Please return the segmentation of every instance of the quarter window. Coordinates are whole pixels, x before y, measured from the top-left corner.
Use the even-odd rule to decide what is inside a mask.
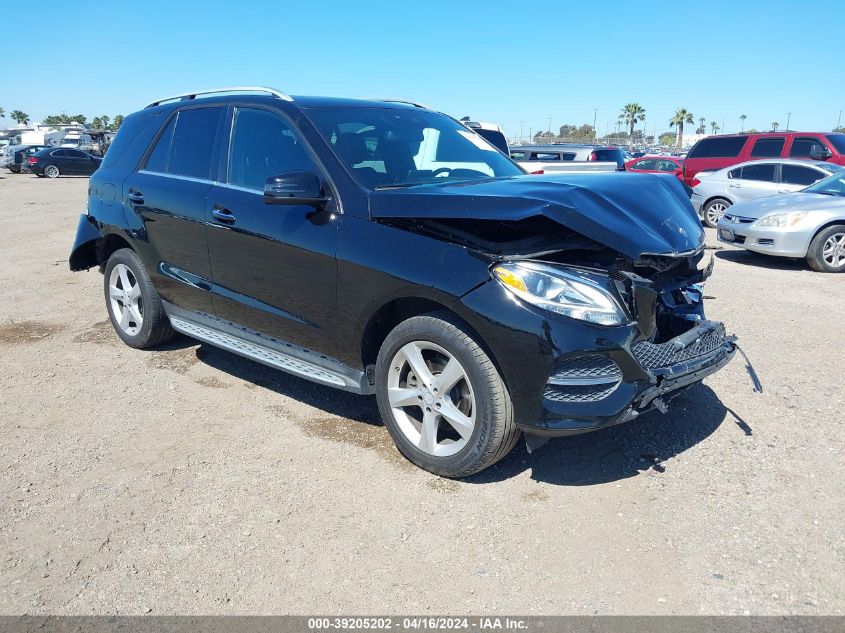
[[[701,140],[693,148],[688,155],[689,158],[737,157],[745,144],[747,137],[741,136],[735,136],[733,137],[714,137]]]
[[[751,152],[751,157],[780,157],[785,141],[785,137],[778,137],[772,138],[759,138],[756,142]]]
[[[809,185],[827,176],[827,174],[811,168],[795,165],[790,165],[784,164],[782,167],[782,174],[781,179],[783,183],[799,185]]]
[[[252,108],[238,108],[235,115],[229,166],[228,180],[230,184],[260,191],[264,189],[267,178],[276,174],[292,171],[316,171],[313,163],[291,128],[281,117],[268,111]]]
[[[760,164],[758,165],[747,165],[742,168],[742,180],[748,180],[774,182],[775,176],[775,164]]]
[[[560,161],[562,156],[558,153],[544,153],[536,152],[532,154],[530,160],[545,161],[547,162],[552,161]]]
[[[173,117],[162,134],[160,136],[155,146],[146,163],[145,168],[148,171],[160,173],[167,173],[167,169],[171,143],[176,123],[176,117]]]
[[[801,137],[796,137],[793,141],[790,153],[790,157],[809,157],[815,152],[823,152],[826,148],[817,138]]]

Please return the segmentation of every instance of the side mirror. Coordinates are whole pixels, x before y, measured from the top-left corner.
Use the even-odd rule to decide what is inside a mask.
[[[810,158],[816,160],[826,160],[831,157],[832,153],[826,148],[819,148],[818,146],[814,146],[810,153]]]
[[[330,199],[324,195],[322,186],[319,177],[312,172],[298,171],[291,171],[274,175],[267,178],[264,191],[264,204],[285,205],[304,205],[311,206],[319,210],[323,208]]]

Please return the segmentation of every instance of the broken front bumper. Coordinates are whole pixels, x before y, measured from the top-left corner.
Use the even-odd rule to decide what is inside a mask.
[[[564,359],[550,377],[543,394],[543,412],[536,425],[522,425],[525,432],[537,435],[572,435],[630,421],[646,411],[657,409],[664,412],[668,409],[667,402],[686,388],[718,370],[731,360],[736,351],[733,337],[726,336],[723,324],[711,321],[700,321],[694,328],[664,343],[641,341],[604,354],[580,354]]]

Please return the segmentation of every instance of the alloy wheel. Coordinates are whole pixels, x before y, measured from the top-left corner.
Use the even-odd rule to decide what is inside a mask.
[[[466,446],[475,428],[477,409],[473,389],[467,373],[458,360],[444,348],[428,341],[413,341],[400,348],[392,359],[388,376],[387,394],[393,415],[400,430],[409,441],[420,450],[432,456],[444,457],[456,454]]]
[[[719,202],[715,202],[708,207],[707,212],[707,216],[709,221],[714,225],[718,224],[719,220],[721,219],[728,207],[723,203]]]
[[[111,271],[109,279],[109,294],[111,309],[116,321],[121,330],[128,335],[135,336],[140,331],[143,324],[143,302],[139,282],[129,267],[123,264],[116,264]]]
[[[835,233],[828,237],[823,246],[822,251],[822,257],[827,264],[834,268],[845,266],[845,233]]]
[[[59,176],[59,170],[56,166],[52,165],[48,165],[45,169],[45,174],[50,178],[55,178]]]

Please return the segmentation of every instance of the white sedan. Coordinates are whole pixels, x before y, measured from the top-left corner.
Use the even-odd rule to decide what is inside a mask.
[[[805,258],[812,269],[822,272],[845,272],[845,172],[840,171],[796,193],[776,195],[736,204],[731,207],[718,222],[717,231],[719,241],[752,251],[770,255],[795,258]]]

